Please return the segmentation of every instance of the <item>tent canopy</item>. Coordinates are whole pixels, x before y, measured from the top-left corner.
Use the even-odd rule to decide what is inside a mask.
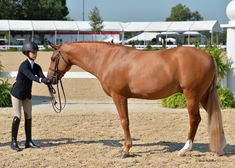
[[[102,23],[104,27],[102,31],[128,32],[160,32],[175,31],[179,32],[192,31],[201,31],[220,32],[221,30],[220,24],[216,21],[187,21],[165,22],[125,22],[127,23],[119,22],[112,22],[106,21]],[[91,27],[89,21],[39,21],[33,20],[35,21],[27,20],[0,20],[0,31],[57,31],[91,31]]]
[[[112,37],[109,37],[103,40],[102,41],[116,44],[121,44],[119,43],[123,42],[117,39]]]
[[[150,41],[154,38],[156,38],[156,37],[159,33],[148,32],[144,32],[127,40],[124,42],[137,41]]]
[[[7,20],[0,20],[0,31],[9,31],[10,30],[9,21]]]
[[[124,32],[138,32],[145,31],[146,27],[147,27],[152,23],[150,22],[128,22],[130,23],[126,25],[126,24],[122,27],[124,27]]]
[[[78,26],[77,28],[76,22],[72,21],[54,21],[55,29],[58,31],[78,31]]]
[[[76,21],[76,25],[78,26],[78,30],[81,31],[91,31],[91,27],[89,23],[89,21]]]
[[[48,30],[55,31],[56,29],[54,23],[50,21],[32,21],[32,24],[35,31],[50,31]]]
[[[172,22],[130,22],[124,27],[124,31],[127,32],[143,31],[148,32],[165,32],[169,31],[173,32],[173,31],[177,32],[194,31],[204,31],[217,32],[221,32],[221,28],[219,23],[217,22],[219,21],[176,21]]]
[[[9,30],[16,31],[32,31],[33,29],[32,22],[30,21],[24,20],[26,21],[16,20],[9,20],[8,22],[9,26]]]

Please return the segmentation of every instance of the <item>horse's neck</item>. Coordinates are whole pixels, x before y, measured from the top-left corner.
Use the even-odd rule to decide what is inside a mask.
[[[79,49],[79,50],[80,51],[76,52],[80,54],[76,57],[75,64],[77,65],[86,71],[89,72],[97,77],[98,72],[101,65],[102,59],[103,61],[103,55],[100,54],[101,52],[104,53],[100,50],[102,50],[102,47],[98,47],[100,46],[95,44],[94,45],[90,44],[92,45],[88,46],[85,45],[81,47],[82,49],[83,50]]]

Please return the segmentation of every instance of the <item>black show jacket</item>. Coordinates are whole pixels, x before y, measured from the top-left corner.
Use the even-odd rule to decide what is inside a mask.
[[[23,62],[22,62],[19,68],[18,73],[16,78],[16,82],[13,85],[11,92],[12,95],[17,98],[21,100],[25,100],[26,98],[31,99],[32,97],[32,93],[31,95],[32,89],[32,81],[40,82],[39,79],[45,77],[40,66],[39,64],[34,63],[33,68],[32,70],[30,62],[27,59]]]

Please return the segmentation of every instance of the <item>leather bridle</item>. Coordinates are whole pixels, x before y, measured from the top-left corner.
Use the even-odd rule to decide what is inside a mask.
[[[55,78],[56,76],[56,79],[60,78],[61,79],[64,75],[66,73],[62,73],[58,68],[59,62],[61,57],[62,59],[67,65],[71,66],[71,64],[61,55],[61,51],[59,50],[57,55],[56,55],[54,59],[55,59],[55,64],[54,69],[50,67],[49,70],[53,71],[54,72],[52,76],[52,78]]]
[[[50,93],[51,99],[51,103],[53,108],[56,113],[59,113],[65,108],[66,104],[66,97],[63,85],[61,80],[65,73],[63,73],[58,69],[60,58],[62,58],[62,59],[67,65],[71,66],[68,61],[67,62],[61,54],[60,50],[59,50],[57,55],[56,55],[54,59],[55,59],[55,64],[54,69],[50,67],[49,70],[52,71],[53,71],[53,75],[50,78],[52,84],[56,84],[57,86],[57,90],[58,102],[57,104],[56,97],[56,91],[53,87],[52,85],[48,85],[49,95]],[[61,88],[64,99],[64,103],[62,103],[61,98],[59,86],[59,82],[61,87]],[[59,102],[59,108],[57,105]],[[61,79],[58,79],[59,78]]]

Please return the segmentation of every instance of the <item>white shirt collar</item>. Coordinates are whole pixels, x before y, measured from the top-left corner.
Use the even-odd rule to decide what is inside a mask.
[[[34,61],[28,58],[27,58],[30,63],[32,69],[33,69]]]

